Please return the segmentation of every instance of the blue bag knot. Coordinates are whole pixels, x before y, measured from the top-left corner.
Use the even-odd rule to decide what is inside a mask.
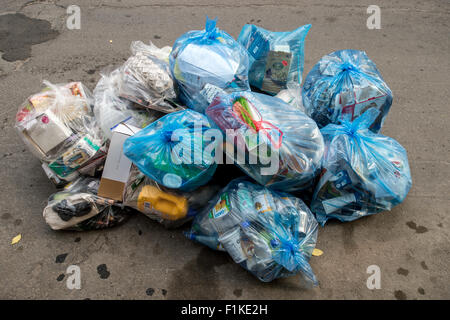
[[[380,113],[380,111],[372,107],[352,122],[347,120],[339,120],[340,126],[342,126],[338,129],[333,129],[336,130],[334,135],[339,134],[346,134],[352,138],[356,138],[359,136],[358,131],[367,130],[370,126],[376,119]]]
[[[172,140],[172,138],[173,130],[167,130],[162,132],[162,140],[166,142],[171,142]]]
[[[342,122],[342,123],[344,126],[344,130],[347,135],[353,138],[355,138],[355,135],[358,130],[358,127],[354,126],[351,122],[345,121]]]
[[[282,243],[281,244],[283,249],[285,249],[286,254],[291,256],[295,257],[295,256],[299,249],[299,247],[298,243],[287,240],[288,241],[282,241]]]
[[[205,28],[206,34],[208,39],[215,39],[216,37],[216,27],[217,17],[214,19],[209,19],[207,16],[206,18],[206,23]]]
[[[297,240],[289,239],[291,240],[283,239],[274,239],[270,241],[272,246],[275,250],[275,260],[285,268],[290,271],[298,270],[303,265],[305,261],[305,257],[303,257],[303,254],[300,249],[300,244]]]
[[[341,69],[343,72],[348,71],[353,71],[357,69],[353,64],[348,61],[346,61],[341,65]]]

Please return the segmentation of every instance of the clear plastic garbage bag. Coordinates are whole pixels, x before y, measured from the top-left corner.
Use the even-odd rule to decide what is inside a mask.
[[[96,120],[102,131],[105,138],[110,139],[112,134],[112,130],[120,123],[125,123],[141,129],[163,115],[160,112],[140,107],[136,107],[135,103],[119,96],[119,85],[121,80],[122,72],[121,68],[114,69],[108,68],[101,73],[101,78],[98,82],[93,92],[94,98],[94,112]]]
[[[217,165],[215,159],[215,141],[207,141],[204,136],[204,132],[212,127],[206,116],[192,110],[184,110],[168,114],[148,126],[126,140],[123,147],[124,153],[138,168],[142,172],[156,182],[168,188],[177,189],[184,191],[191,191],[207,183],[215,172]],[[212,152],[205,152],[206,147]]]
[[[281,191],[292,191],[304,189],[308,187],[319,170],[324,147],[323,138],[315,122],[298,109],[275,97],[251,92],[238,92],[226,95],[218,94],[205,112],[225,134],[223,151],[247,174],[261,184]]]
[[[46,87],[40,92],[29,97],[20,107],[16,117],[16,128],[29,150],[43,162],[43,167],[48,176],[60,180],[70,181],[77,177],[79,169],[104,155],[102,148],[104,142],[99,127],[95,120],[92,108],[92,94],[79,82],[74,82],[54,85],[44,80]]]
[[[313,283],[317,284],[316,278],[308,262],[316,244],[318,223],[306,205],[300,199],[285,193],[278,193],[264,187],[239,178],[234,180],[217,195],[204,210],[195,217],[190,231],[184,234],[189,238],[199,242],[213,249],[228,252],[232,259],[253,274],[262,281],[268,282],[277,278],[291,276],[300,272]]]
[[[172,74],[178,85],[180,92],[180,98],[184,104],[197,111],[203,113],[209,104],[208,97],[208,91],[212,88],[218,90],[222,89],[228,92],[235,91],[249,90],[248,77],[248,56],[246,50],[227,33],[221,30],[216,27],[216,20],[211,20],[207,18],[205,29],[201,30],[190,31],[184,34],[175,41],[170,57],[170,67]]]
[[[352,123],[344,121],[342,125],[329,124],[321,130],[325,140],[326,145],[321,176],[315,190],[311,204],[311,209],[316,215],[318,221],[323,225],[328,219],[333,218],[343,221],[349,221],[390,209],[404,200],[412,184],[409,165],[405,149],[395,139],[371,132],[369,128],[378,117],[379,111],[373,108],[368,110]]]
[[[378,118],[371,124],[370,131],[379,132],[392,103],[392,93],[374,64],[363,51],[351,50],[340,50],[324,56],[313,68],[306,77],[302,91],[303,103],[307,112],[317,123],[320,129],[330,123],[337,124],[342,120],[351,121],[357,118],[370,108],[377,108],[380,112]]]
[[[311,26],[310,24],[302,26],[292,31],[280,32],[269,31],[254,25],[246,24],[242,29],[238,38],[238,42],[242,44],[248,51],[250,65],[249,78],[250,85],[273,95],[286,88],[300,87],[304,65],[304,44],[305,38]]]
[[[97,192],[99,185],[99,179],[85,177],[81,177],[67,185],[65,189],[50,196],[47,205],[44,209],[43,216],[47,224],[54,230],[73,230],[80,231],[102,229],[112,227],[122,223],[128,218],[131,213],[129,209],[123,208],[112,200],[107,199],[97,196]]]
[[[166,113],[178,111],[183,109],[177,102],[177,98],[174,83],[169,68],[168,59],[170,51],[170,47],[157,48],[153,43],[147,45],[140,41],[133,41],[131,45],[132,56],[125,62],[121,69],[122,73],[121,80],[119,84],[119,95],[145,107]]]
[[[155,181],[147,177],[142,173],[133,165],[125,191],[124,198],[124,205],[132,208],[141,212],[152,219],[157,221],[162,224],[167,228],[175,228],[180,226],[191,220],[207,203],[220,189],[217,185],[211,185],[203,186],[192,192],[179,192],[181,191],[166,188]]]

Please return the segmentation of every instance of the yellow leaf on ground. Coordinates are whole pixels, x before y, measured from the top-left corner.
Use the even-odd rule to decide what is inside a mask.
[[[17,243],[21,240],[21,234],[19,234],[13,238],[11,242],[11,245],[13,245]]]
[[[323,253],[323,251],[319,249],[315,248],[312,253],[313,256],[321,256]]]

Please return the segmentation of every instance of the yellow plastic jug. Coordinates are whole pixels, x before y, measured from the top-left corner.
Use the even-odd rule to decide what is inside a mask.
[[[150,185],[145,185],[139,194],[137,203],[139,212],[151,213],[159,215],[164,219],[169,220],[177,220],[186,217],[188,210],[188,202],[187,198],[165,192],[154,186]]]

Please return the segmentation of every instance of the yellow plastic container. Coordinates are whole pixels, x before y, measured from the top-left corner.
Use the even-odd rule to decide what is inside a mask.
[[[177,220],[186,217],[188,210],[188,200],[184,197],[175,195],[165,192],[154,186],[146,185],[142,189],[138,197],[137,206],[138,204],[138,210],[145,213],[156,214],[167,220]]]

